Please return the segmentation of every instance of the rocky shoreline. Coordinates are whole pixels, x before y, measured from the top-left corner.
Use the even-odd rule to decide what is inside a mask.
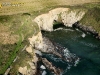
[[[35,18],[34,20],[38,25],[40,29],[40,30],[49,31],[53,31],[53,27],[54,21],[62,23],[66,26],[69,27],[74,27],[80,29],[85,32],[88,33],[86,32],[90,33],[95,37],[99,39],[100,39],[100,37],[98,33],[94,30],[92,26],[88,26],[90,27],[80,24],[79,22],[83,17],[85,15],[86,11],[82,10],[74,10],[70,11],[70,8],[59,8],[52,10],[45,14],[40,15]],[[69,52],[69,50],[54,42],[46,37],[42,36],[44,37],[40,37],[42,38],[42,43],[40,42],[39,44],[39,42],[34,44],[34,47],[35,49],[48,54],[52,54],[57,56],[63,60],[64,60],[68,63],[72,65],[76,65],[76,62],[80,60],[79,59],[76,55]],[[48,65],[52,66],[52,64],[51,65],[48,63],[52,63],[49,61],[45,58],[41,59],[43,58],[40,59],[45,61],[43,61],[45,65],[45,67],[46,65],[48,69],[50,70],[47,65]],[[55,73],[56,73],[54,69],[53,71]],[[53,67],[55,67],[54,65]],[[68,13],[69,12],[71,13]]]
[[[41,48],[35,47],[35,49],[40,51],[44,53],[56,55],[59,59],[60,58],[67,63],[72,66],[75,66],[76,65],[78,60],[79,60],[79,56],[78,58],[75,54],[69,52],[69,50],[67,48],[63,47],[55,42],[54,42],[46,37],[43,36],[43,40],[44,44],[43,42],[43,48]],[[40,53],[36,52],[36,54],[38,58],[38,63],[41,62],[42,62],[47,69],[52,73],[57,74],[55,75],[60,75],[63,71],[61,68],[57,67],[51,62],[46,58],[42,57]],[[38,72],[37,71],[38,74],[36,75],[42,75],[42,73],[43,72],[39,71],[41,69],[39,69],[41,65],[38,64],[37,70]],[[41,74],[39,74],[40,72]]]
[[[95,29],[94,30],[92,26],[89,26],[83,25],[79,22],[77,22],[73,24],[73,27],[77,28],[87,33],[88,33],[92,34],[95,38],[100,39],[100,35]]]
[[[80,57],[79,59],[75,54],[70,53],[65,47],[63,47],[55,42],[46,37],[42,35],[43,41],[43,47],[41,48],[35,47],[35,49],[48,54],[52,54],[57,56],[71,65],[77,66],[76,65],[77,63],[75,62],[79,61]],[[38,55],[39,62],[38,60],[39,63],[41,61],[48,70],[57,75],[59,75],[64,71],[60,68],[55,67],[55,65],[51,63],[53,62],[48,61],[46,58],[42,58],[42,57]],[[92,26],[88,26],[82,25],[78,22],[77,22],[75,23],[74,23],[72,27],[77,28],[83,31],[83,32],[92,34],[95,38],[100,39],[100,37],[98,33],[97,31],[96,33],[96,29],[95,31]],[[65,55],[63,54],[66,53]],[[40,73],[42,73],[41,71]]]

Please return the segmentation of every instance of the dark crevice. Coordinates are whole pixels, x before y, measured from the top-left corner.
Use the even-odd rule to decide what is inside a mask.
[[[56,28],[64,27],[62,28],[67,27],[62,23],[55,22],[53,26],[53,29],[58,29]]]

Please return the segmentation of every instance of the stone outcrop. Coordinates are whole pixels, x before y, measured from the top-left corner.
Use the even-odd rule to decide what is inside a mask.
[[[39,32],[35,37],[34,35],[31,39],[30,37],[29,40],[31,47],[36,48],[34,49],[38,50],[42,52],[54,54],[60,57],[62,57],[60,53],[59,55],[58,51],[57,53],[54,48],[55,48],[51,41],[47,38],[42,36],[41,32]],[[31,51],[30,48],[28,47],[29,50],[26,51],[30,52]]]
[[[23,67],[20,66],[18,71],[19,71],[20,74],[25,75],[36,75],[37,68],[37,64],[38,58],[34,52],[34,50],[32,46],[33,45],[29,45],[26,49],[26,52],[28,52],[32,58],[33,59],[29,61],[25,61],[27,62],[27,65]]]
[[[91,33],[93,36],[99,39],[100,39],[100,36],[96,30],[91,26],[82,25],[81,23],[77,22],[73,24],[73,28],[74,27],[81,29],[82,31]]]
[[[23,75],[35,75],[36,71],[36,68],[34,64],[35,63],[29,62],[28,63],[30,67],[29,69],[27,66],[23,67],[19,67],[19,73]]]
[[[21,66],[20,64],[16,66],[18,66],[18,74],[25,75],[36,75],[37,70],[37,66],[38,58],[35,53],[37,53],[35,51],[35,47],[41,48],[42,46],[42,35],[40,31],[37,35],[33,35],[32,38],[28,38],[28,39],[30,43],[30,45],[24,48],[26,49],[21,51],[23,52],[23,51],[27,52],[27,53],[29,57],[29,59],[23,63],[24,65],[25,63],[24,67],[21,63]],[[25,59],[20,60],[22,61]],[[17,61],[18,61],[18,60],[17,59]]]
[[[37,66],[38,70],[37,75],[43,75],[41,74],[45,75],[43,73],[46,69],[52,73],[53,74],[59,75],[64,71],[58,67],[56,67],[53,63],[49,61],[45,58],[42,57],[37,54],[37,56],[39,59],[38,64],[38,68]],[[42,62],[43,64],[42,66],[39,62]]]
[[[26,51],[31,55],[32,59],[33,60],[31,60],[24,62],[28,64],[27,65],[23,67],[24,66],[20,66],[18,70],[18,72],[22,75],[36,75],[37,67],[37,63],[38,59],[36,55],[37,54],[34,54],[32,46],[30,44],[30,46],[26,48]]]
[[[42,58],[42,61],[45,66],[53,73],[57,75],[60,75],[62,71],[61,69],[57,68],[54,66],[52,66],[54,65],[45,58]]]
[[[50,13],[40,15],[33,20],[39,25],[39,26],[41,30],[49,31],[53,31],[53,27],[54,21],[58,22],[62,22],[65,26],[72,27],[72,23],[73,24],[78,21],[81,20],[81,19],[85,13],[85,11],[77,10],[72,10],[68,8],[58,8],[54,9],[50,11],[48,12]]]
[[[43,36],[42,47],[40,49],[37,45],[35,48],[36,49],[41,51],[41,52],[53,54],[59,56],[57,57],[62,57],[61,54],[56,51],[55,52],[55,47],[51,41],[52,40],[50,40],[46,37]]]
[[[40,31],[37,35],[33,35],[32,38],[28,38],[29,41],[31,46],[34,47],[42,48],[42,42],[43,38],[42,40],[42,35]]]
[[[30,55],[31,58],[32,59],[25,62],[26,64],[27,62],[26,66],[19,66],[18,70],[19,74],[24,75],[36,75],[37,70],[37,66],[38,58],[35,53],[35,47],[41,48],[42,46],[42,35],[40,31],[37,35],[33,35],[32,38],[28,38],[28,39],[30,43],[30,45],[26,48],[26,52]]]

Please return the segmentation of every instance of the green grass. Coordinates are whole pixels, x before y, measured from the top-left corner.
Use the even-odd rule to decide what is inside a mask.
[[[30,68],[30,65],[28,63],[30,60],[30,63],[33,58],[32,56],[25,51],[21,51],[16,55],[18,55],[18,59],[13,63],[12,64],[12,68],[10,72],[10,75],[16,75],[18,72],[19,67],[23,67],[27,66],[27,68]]]
[[[11,53],[10,57],[5,65],[2,69],[2,71],[0,71],[0,74],[4,74],[4,73],[9,66],[10,68],[10,66],[17,55],[17,52],[24,46],[20,43],[22,43],[22,38],[20,36],[19,42],[18,40],[17,46],[16,46],[14,51]]]
[[[100,2],[96,3],[90,3],[84,4],[84,7],[88,8],[88,9],[96,7],[96,8],[100,8]]]
[[[12,68],[10,72],[10,75],[16,75],[18,72],[19,67],[23,67],[27,66],[27,68],[30,68],[30,65],[26,62],[30,61],[31,63],[32,58],[33,57],[29,54],[24,50],[25,51],[20,51],[17,53],[18,59],[14,62],[12,64]]]
[[[1,41],[0,44],[1,42],[0,47],[1,47],[0,54],[0,59],[1,57],[0,62],[0,74],[4,74],[4,73],[7,69],[12,63],[14,59],[15,59],[19,52],[25,45],[30,44],[27,42],[28,43],[24,42],[25,40],[28,41],[28,37],[31,37],[34,33],[34,35],[38,33],[39,32],[39,28],[38,28],[37,24],[33,23],[32,21],[32,17],[30,15],[26,14],[16,14],[18,15],[4,16],[0,16],[0,23],[3,25],[8,27],[10,29],[1,31],[7,33],[5,32],[9,32],[12,31],[11,35],[13,36],[14,35],[18,35],[19,37],[18,42],[14,42],[16,43],[14,44],[3,45]]]
[[[85,15],[80,22],[84,25],[88,26],[92,26],[96,31],[100,33],[100,8],[96,7],[92,7],[94,8],[89,9]]]

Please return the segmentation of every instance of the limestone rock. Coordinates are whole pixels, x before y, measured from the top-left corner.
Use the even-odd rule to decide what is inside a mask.
[[[19,72],[24,75],[27,75],[27,67],[25,66],[26,67],[21,67],[19,68]]]
[[[42,35],[40,31],[35,37],[33,34],[32,38],[28,38],[29,41],[31,46],[33,47],[38,46],[40,49],[42,46]]]
[[[71,9],[67,8],[57,8],[52,10],[48,12],[50,13],[40,15],[33,20],[37,23],[41,30],[49,31],[53,31],[53,25],[55,20],[58,22],[62,22],[65,26],[72,27],[72,23],[73,24],[78,21],[81,20],[81,19],[85,13],[84,11],[72,11]]]
[[[52,66],[54,65],[45,58],[42,58],[42,61],[47,68],[53,73],[57,75],[60,75],[62,71],[63,70],[59,70],[61,69],[54,67],[56,66]]]
[[[28,53],[32,53],[33,52],[32,49],[31,44],[30,46],[26,48],[26,50]]]

